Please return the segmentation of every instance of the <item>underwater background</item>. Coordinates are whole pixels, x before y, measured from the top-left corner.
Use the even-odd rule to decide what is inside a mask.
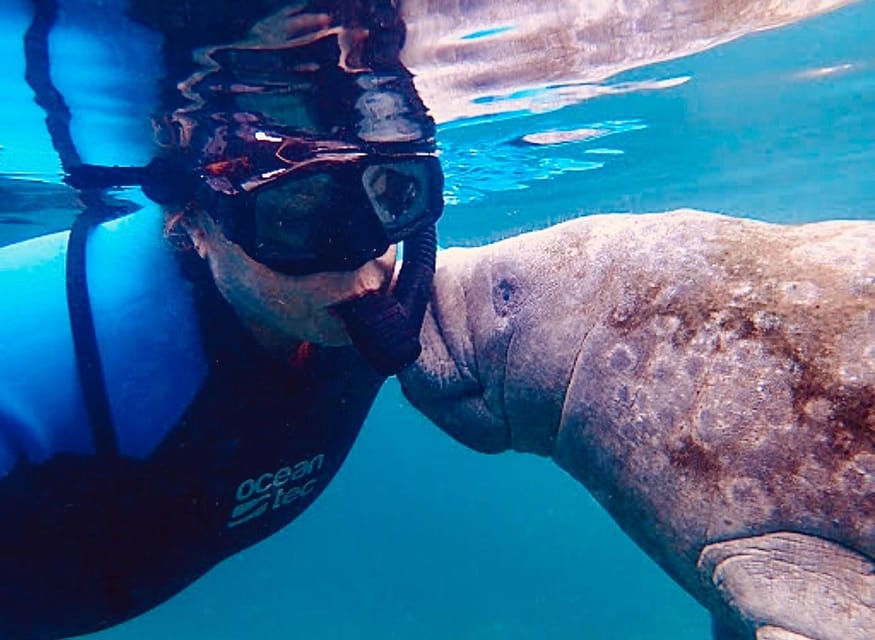
[[[626,538],[582,487],[547,460],[510,453],[490,457],[471,452],[449,439],[406,404],[394,379],[382,391],[345,466],[320,499],[291,526],[270,539],[226,561],[180,595],[136,620],[93,636],[89,640],[288,638],[509,639],[540,638],[703,639],[711,636],[708,615]],[[692,207],[783,223],[839,218],[875,218],[875,4],[867,0],[782,28],[749,34],[695,55],[627,70],[598,83],[587,100],[555,100],[557,86],[480,95],[480,113],[439,122],[438,135],[446,178],[446,209],[438,227],[442,246],[475,245],[572,217],[602,212],[640,212]],[[65,227],[75,212],[75,198],[59,181],[57,160],[44,134],[43,112],[20,93],[20,41],[0,38],[5,65],[0,74],[0,105],[8,123],[0,138],[0,245]],[[111,142],[114,128],[145,114],[149,96],[115,92],[102,86],[93,129]],[[89,49],[80,42],[68,46],[83,56],[67,86],[89,82]],[[158,45],[134,33],[125,46],[147,50]],[[16,21],[15,0],[9,0],[3,24]]]

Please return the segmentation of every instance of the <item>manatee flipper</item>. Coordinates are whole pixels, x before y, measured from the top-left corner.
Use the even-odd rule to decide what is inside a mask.
[[[703,578],[711,580],[728,605],[747,623],[758,629],[757,640],[871,640],[875,622],[875,561],[836,543],[804,534],[780,532],[712,544],[705,547],[699,557],[698,566]]]
[[[750,630],[741,630],[734,626],[723,621],[716,617],[712,617],[712,640],[758,640]]]
[[[756,640],[816,640],[806,636],[776,627],[769,625],[758,628],[756,635]]]
[[[812,638],[774,626],[770,625],[760,627],[756,630],[755,634],[747,630],[741,630],[730,624],[723,623],[716,618],[712,618],[712,640],[817,640]]]

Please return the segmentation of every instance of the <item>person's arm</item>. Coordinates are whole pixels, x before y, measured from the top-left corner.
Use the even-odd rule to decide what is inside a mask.
[[[5,477],[22,458],[23,452],[20,444],[22,435],[29,431],[28,421],[21,407],[14,406],[11,398],[0,390],[0,478]]]

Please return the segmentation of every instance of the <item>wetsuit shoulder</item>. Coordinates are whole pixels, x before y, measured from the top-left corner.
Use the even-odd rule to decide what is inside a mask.
[[[101,360],[107,382],[107,390],[122,454],[137,457],[147,456],[170,431],[197,392],[207,374],[190,292],[162,235],[160,212],[146,210],[97,227],[90,236],[87,257],[88,284]],[[67,232],[38,238],[0,249],[0,321],[0,414],[6,417],[0,425],[0,476],[5,475],[13,460],[41,462],[59,453],[92,453],[93,444],[76,363],[67,305],[66,282]]]
[[[0,445],[0,474],[5,475],[17,459],[36,461],[46,459],[56,450],[84,452],[91,450],[85,412],[75,373],[75,362],[66,303],[65,268],[67,232],[37,238],[0,249],[0,328],[3,338],[0,342],[0,413],[3,417]]]
[[[193,285],[182,275],[179,263],[163,232],[163,212],[155,205],[147,205],[141,212],[102,225],[93,230],[88,246],[87,271],[89,293],[110,405],[122,455],[142,458],[150,455],[176,424],[201,388],[207,375],[207,367],[193,294]]]

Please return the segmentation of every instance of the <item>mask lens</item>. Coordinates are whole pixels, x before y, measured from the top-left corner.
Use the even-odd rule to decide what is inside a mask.
[[[238,232],[233,239],[241,243],[255,259],[272,268],[287,273],[308,273],[327,270],[347,270],[356,268],[368,260],[381,255],[390,244],[399,242],[425,226],[433,223],[440,214],[441,174],[435,157],[408,157],[394,161],[365,164],[356,160],[331,163],[331,167],[312,166],[304,170],[291,172],[271,181],[265,181],[251,193],[248,217],[228,213],[231,218],[241,217]]]
[[[292,257],[296,260],[315,260],[318,247],[315,240],[322,211],[326,206],[326,194],[330,194],[333,187],[331,178],[324,174],[314,174],[289,181],[258,194],[255,205],[256,245],[255,249],[257,258],[267,263],[282,262]]]
[[[425,219],[425,210],[428,204],[425,188],[428,168],[425,163],[413,161],[402,163],[390,163],[371,165],[362,172],[362,183],[371,205],[382,224],[390,241],[395,242],[407,235]]]
[[[351,270],[382,254],[388,246],[385,232],[374,215],[359,183],[359,168],[351,165],[326,172],[297,174],[258,192],[255,197],[254,216],[254,258],[271,268],[286,273],[295,274],[331,270]]]

